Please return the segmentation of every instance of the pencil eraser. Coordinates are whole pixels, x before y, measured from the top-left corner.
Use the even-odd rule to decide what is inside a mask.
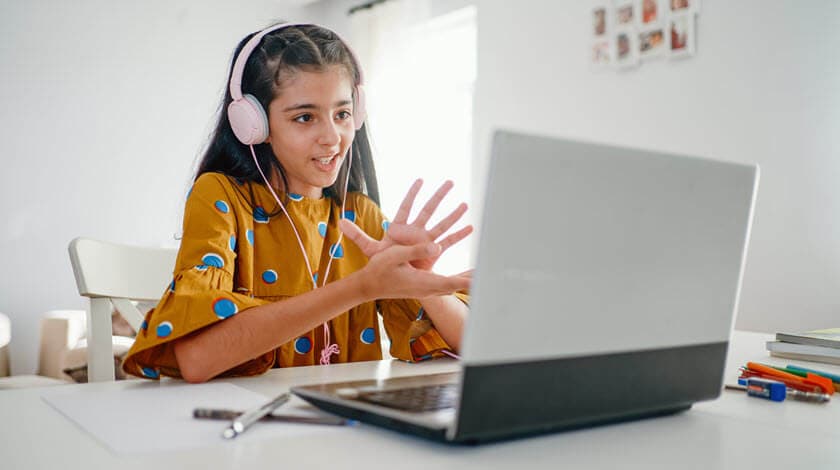
[[[780,382],[757,378],[749,378],[747,381],[747,394],[751,396],[763,398],[773,401],[781,402],[785,400],[786,396],[786,388],[785,384]]]

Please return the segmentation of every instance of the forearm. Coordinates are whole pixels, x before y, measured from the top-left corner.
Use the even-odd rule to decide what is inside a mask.
[[[466,304],[453,294],[448,295],[433,296],[420,299],[421,305],[428,316],[441,336],[456,352],[460,350],[463,330],[463,325],[469,310]]]
[[[176,341],[174,347],[181,374],[188,382],[203,382],[246,361],[272,350],[344,312],[369,300],[363,292],[360,276],[354,274],[315,290],[280,301],[244,310],[236,315]]]

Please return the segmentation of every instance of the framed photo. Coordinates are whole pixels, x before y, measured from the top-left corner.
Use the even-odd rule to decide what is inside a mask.
[[[594,37],[599,38],[605,37],[607,33],[607,18],[608,10],[606,5],[598,5],[592,9],[593,31]]]
[[[670,36],[669,46],[670,50],[670,57],[677,58],[693,56],[695,53],[696,42],[695,33],[695,16],[689,12],[685,14],[673,15],[669,19],[667,28]]]
[[[634,26],[636,23],[636,0],[617,0],[615,4],[615,23],[618,28]]]
[[[686,13],[691,12],[695,13],[699,12],[699,6],[700,0],[669,0],[669,9],[672,14]]]
[[[639,49],[638,42],[639,36],[636,32],[635,28],[624,28],[622,29],[617,29],[615,37],[615,65],[619,68],[628,68],[637,66],[639,62]]]
[[[593,41],[591,52],[591,63],[594,68],[599,69],[608,67],[611,63],[611,52],[610,41],[605,37],[605,39]]]
[[[650,59],[663,56],[668,50],[668,39],[664,27],[657,27],[645,30],[639,32],[639,55],[641,59]]]
[[[661,1],[662,0],[638,0],[638,14],[637,23],[640,28],[646,28],[663,22],[666,12]]]

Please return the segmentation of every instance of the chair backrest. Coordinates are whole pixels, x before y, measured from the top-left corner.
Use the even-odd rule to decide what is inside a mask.
[[[132,301],[157,301],[172,278],[177,250],[170,248],[154,248],[130,246],[77,237],[69,243],[69,253],[79,293],[91,300],[87,323],[88,361],[88,381],[114,380],[114,367],[111,337],[111,312],[114,307],[137,332],[143,320],[143,315]]]

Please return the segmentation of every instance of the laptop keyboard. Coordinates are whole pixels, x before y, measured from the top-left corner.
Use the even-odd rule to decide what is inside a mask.
[[[451,383],[382,391],[360,393],[355,399],[391,408],[412,412],[425,412],[441,410],[455,407],[458,393],[457,384]]]

